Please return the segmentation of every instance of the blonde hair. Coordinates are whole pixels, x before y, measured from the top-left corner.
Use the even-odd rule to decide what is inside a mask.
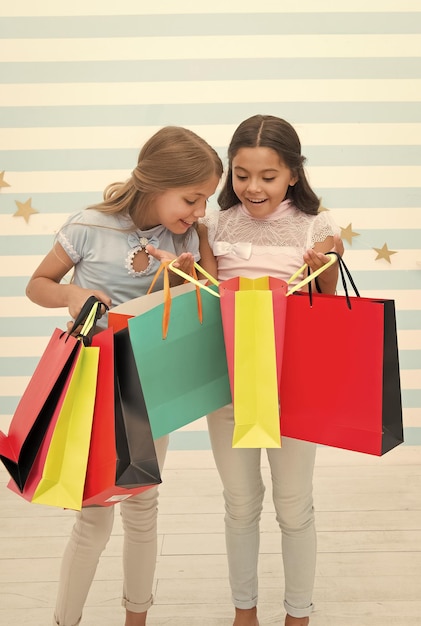
[[[193,185],[204,182],[213,176],[222,177],[223,165],[216,151],[203,139],[193,132],[183,127],[168,126],[161,129],[146,142],[139,153],[138,162],[129,179],[124,182],[119,182],[108,185],[104,191],[102,202],[88,208],[112,214],[122,213],[130,216],[135,225],[140,229],[148,223],[148,210],[153,199],[166,190]]]

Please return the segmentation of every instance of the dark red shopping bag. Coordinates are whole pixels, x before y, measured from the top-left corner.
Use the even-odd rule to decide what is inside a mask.
[[[110,506],[161,483],[161,479],[149,421],[132,352],[127,329],[115,335],[110,328],[92,337],[92,345],[100,348],[99,370],[91,440],[83,500],[83,506]]]
[[[112,329],[108,329],[93,336],[91,345],[100,347],[97,385],[88,461],[83,496],[83,506],[92,505],[102,505],[111,497],[110,489],[115,488],[116,453],[115,442],[114,409],[114,339]]]
[[[288,297],[283,363],[280,390],[281,420],[281,435],[335,447],[381,456],[403,442],[402,406],[395,310],[394,300],[358,297],[313,294],[311,307],[308,294],[301,292]],[[343,270],[349,271],[340,259],[342,278],[345,286]]]

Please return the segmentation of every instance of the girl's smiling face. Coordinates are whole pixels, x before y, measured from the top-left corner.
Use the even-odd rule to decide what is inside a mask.
[[[284,200],[289,186],[294,186],[298,179],[283,162],[273,149],[265,147],[239,148],[232,162],[232,182],[234,191],[239,199],[244,205],[252,216],[256,218],[263,218],[273,213],[280,203]]]
[[[174,188],[165,191],[159,194],[152,202],[151,208],[148,212],[148,223],[147,228],[160,224],[175,234],[183,234],[201,217],[205,215],[206,207],[208,198],[214,194],[219,181],[219,179],[216,175],[207,181],[190,186]]]

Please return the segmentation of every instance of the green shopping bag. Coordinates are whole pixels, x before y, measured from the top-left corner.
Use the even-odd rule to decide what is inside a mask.
[[[158,292],[138,298],[121,307],[122,315],[133,315],[128,320],[130,338],[154,439],[169,433],[231,402],[231,397],[222,327],[219,299],[205,292],[200,292],[198,312],[198,295],[194,285],[186,284],[170,289],[170,306],[165,292]],[[118,314],[119,306],[112,310],[114,321]],[[163,328],[163,319],[167,319],[168,327]],[[162,302],[157,305],[158,297]]]

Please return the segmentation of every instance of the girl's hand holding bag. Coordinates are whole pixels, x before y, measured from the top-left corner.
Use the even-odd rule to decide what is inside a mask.
[[[78,358],[84,341],[89,337],[98,316],[98,301],[94,298],[87,301],[71,330],[67,332],[56,328],[21,398],[11,421],[8,434],[0,433],[0,457],[19,491],[23,491],[30,472],[51,421],[64,400],[63,392],[67,387],[72,369]],[[72,336],[72,332],[86,321],[84,334],[77,337]]]

